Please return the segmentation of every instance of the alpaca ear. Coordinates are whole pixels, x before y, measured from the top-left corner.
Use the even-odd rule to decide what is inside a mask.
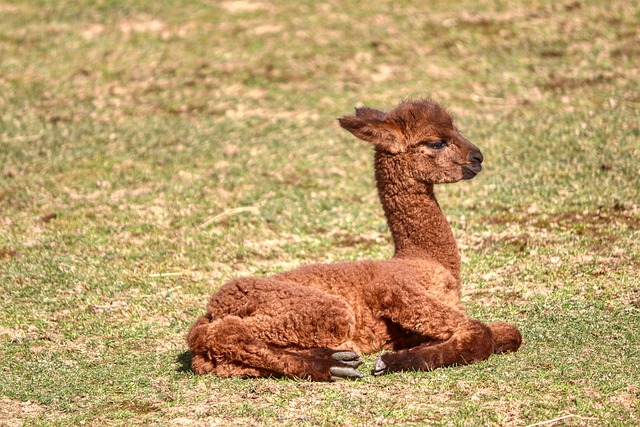
[[[364,119],[368,119],[372,120],[373,119],[383,121],[386,117],[386,113],[372,108],[366,107],[360,107],[355,109],[356,114],[355,115],[356,117]]]
[[[402,139],[402,133],[397,125],[377,117],[385,118],[386,114],[374,109],[364,108],[357,108],[355,116],[348,116],[338,119],[341,126],[358,138],[371,143],[382,150],[395,154],[401,152],[403,148]]]

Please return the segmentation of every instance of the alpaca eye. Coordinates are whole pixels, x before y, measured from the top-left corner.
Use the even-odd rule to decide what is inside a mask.
[[[445,140],[438,140],[434,141],[425,141],[423,144],[427,146],[429,148],[435,150],[439,150],[444,148],[448,146],[449,145],[447,141]]]

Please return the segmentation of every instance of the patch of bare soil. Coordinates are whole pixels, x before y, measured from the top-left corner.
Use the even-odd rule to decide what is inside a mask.
[[[640,292],[625,285],[625,278],[636,275],[640,270],[630,237],[622,241],[621,236],[628,236],[640,229],[640,206],[616,206],[609,208],[601,208],[595,211],[565,212],[554,214],[542,214],[533,209],[524,215],[513,215],[507,212],[484,218],[484,222],[505,227],[499,231],[491,229],[481,234],[463,235],[459,242],[459,246],[463,253],[480,251],[488,254],[499,252],[513,253],[513,259],[495,269],[477,277],[483,281],[482,285],[471,280],[465,284],[464,299],[489,305],[501,304],[505,300],[521,300],[551,293],[554,288],[544,277],[530,272],[532,265],[544,265],[561,275],[569,275],[573,278],[584,278],[593,281],[595,288],[588,290],[595,295],[609,295],[621,304],[633,307],[640,307]],[[571,251],[559,251],[554,254],[544,254],[540,248],[567,244],[568,235],[575,248]]]
[[[231,13],[244,13],[249,12],[262,11],[270,9],[269,4],[264,2],[259,2],[240,0],[234,1],[224,1],[220,3],[220,7]]]
[[[621,205],[616,205],[611,208],[603,208],[596,211],[570,212],[564,212],[556,214],[542,214],[533,212],[518,216],[509,214],[501,215],[494,215],[483,220],[493,224],[514,224],[524,227],[531,227],[537,230],[560,232],[571,232],[581,236],[596,238],[610,236],[610,229],[621,227],[631,230],[640,230],[640,206],[635,205],[629,207]]]
[[[17,252],[15,250],[6,248],[0,248],[0,263],[1,263],[5,261],[9,261],[17,256]]]
[[[24,402],[7,398],[0,397],[0,427],[5,427],[22,426],[27,421],[45,413],[46,409],[36,403],[29,401]]]
[[[0,12],[4,12],[11,13],[16,12],[20,10],[16,5],[8,4],[3,2],[1,3],[0,4]]]
[[[614,80],[619,77],[612,73],[599,72],[587,77],[578,77],[563,75],[552,73],[549,76],[549,80],[541,85],[546,89],[563,89],[568,90],[593,86],[612,82]],[[548,56],[549,52],[546,53]]]

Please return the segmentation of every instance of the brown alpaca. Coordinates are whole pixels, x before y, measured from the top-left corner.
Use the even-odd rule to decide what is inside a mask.
[[[472,178],[481,171],[482,153],[460,134],[448,113],[440,106],[427,100],[406,101],[387,113],[368,108],[357,108],[355,115],[339,119],[340,125],[357,137],[375,146],[375,174],[379,195],[395,245],[395,253],[391,260],[309,265],[264,278],[240,278],[227,283],[213,296],[207,306],[207,314],[200,317],[190,329],[188,339],[194,371],[200,374],[211,373],[221,376],[282,376],[324,381],[363,376],[355,369],[362,363],[358,354],[390,350],[379,357],[372,372],[375,376],[397,371],[428,370],[444,366],[467,364],[487,359],[491,354],[518,350],[522,340],[520,332],[513,326],[502,322],[485,324],[467,316],[461,304],[460,256],[450,227],[435,198],[433,184],[450,183]]]

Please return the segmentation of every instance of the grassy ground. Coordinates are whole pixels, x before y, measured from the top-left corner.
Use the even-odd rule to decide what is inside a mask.
[[[508,425],[627,426],[640,423],[640,136],[640,4],[636,1],[384,1],[363,3],[356,1],[59,1],[0,1],[0,425],[300,425],[304,426],[417,425]],[[474,180],[438,189],[463,254],[464,298],[471,314],[485,321],[503,319],[519,325],[526,339],[521,351],[470,366],[332,384],[267,379],[241,380],[193,376],[184,339],[189,325],[203,311],[208,295],[225,281],[240,275],[272,273],[304,263],[389,257],[391,244],[373,185],[370,148],[336,127],[335,118],[362,104],[387,109],[404,97],[429,96],[448,105],[465,134],[485,152],[486,170]],[[362,371],[370,370],[376,356],[369,356]]]

